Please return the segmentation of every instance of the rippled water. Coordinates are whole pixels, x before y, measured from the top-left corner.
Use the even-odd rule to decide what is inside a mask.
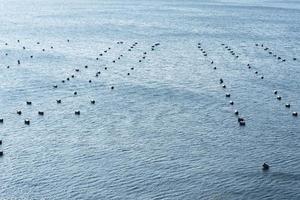
[[[0,199],[231,199],[300,199],[300,118],[292,116],[292,112],[300,112],[300,62],[300,1],[195,1],[105,1],[91,0],[57,1],[9,0],[0,4],[0,81],[0,117],[5,120],[0,126],[0,138],[3,142],[0,148],[5,153],[0,159]],[[239,126],[234,112],[237,108],[246,121],[246,126]],[[271,165],[270,170],[263,172],[260,167],[265,161]],[[277,90],[282,100],[277,100],[272,90]],[[227,86],[224,90],[219,83],[221,77]],[[23,119],[31,119],[31,125],[25,125]],[[45,116],[38,116],[37,111],[45,111]],[[198,47],[198,42],[206,53],[206,57]],[[138,43],[132,50],[128,50],[134,42]],[[150,46],[160,43],[152,52]],[[80,110],[81,116],[74,115],[75,110]],[[273,54],[281,57],[287,61],[278,60]],[[234,56],[227,50],[226,46],[234,51]],[[290,109],[285,107],[286,102],[292,104]],[[101,71],[99,78],[95,77],[96,71]],[[231,93],[231,98],[225,98],[225,93]],[[71,81],[60,82],[69,76]],[[21,110],[23,115],[17,115],[16,110]],[[26,105],[26,101],[32,101],[32,106]],[[234,105],[229,105],[229,100],[234,101]],[[55,102],[61,98],[61,105]],[[89,102],[95,98],[95,105]],[[77,67],[81,72],[74,72]],[[73,96],[75,90],[79,95]]]

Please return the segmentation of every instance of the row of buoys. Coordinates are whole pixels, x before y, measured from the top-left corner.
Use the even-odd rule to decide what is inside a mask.
[[[246,124],[245,119],[240,117],[238,117],[238,122],[240,126],[245,126]],[[219,84],[221,84],[223,89],[226,89],[227,88],[225,84],[223,79],[221,77],[219,80]],[[227,98],[231,98],[231,94],[229,93],[225,93],[225,97]],[[229,103],[229,105],[233,106],[234,105],[234,101],[230,100]],[[237,116],[239,116],[239,111],[237,110],[235,110],[234,113]],[[200,47],[200,50],[202,51],[201,49],[204,49],[202,48],[201,47],[201,43],[198,43],[198,48]],[[214,64],[214,62],[215,61],[211,60],[211,64]],[[215,67],[212,69],[216,70],[217,68]],[[222,44],[223,47],[226,44]]]
[[[239,57],[235,51],[231,48],[228,46],[227,46],[223,43],[220,45],[225,46],[225,48],[230,54],[236,58],[240,58]]]
[[[276,98],[277,100],[281,101],[282,100],[282,96],[278,95],[278,91],[276,90],[273,91],[274,95],[277,95]],[[292,116],[293,116],[297,117],[298,115],[298,113],[294,111],[293,113],[292,111]],[[286,108],[290,108],[292,106],[288,103],[286,103],[285,106]]]
[[[284,62],[287,60],[281,57],[283,56],[279,56],[273,53],[273,51],[271,51],[269,47],[267,47],[263,44],[256,43],[255,45],[256,47],[260,47],[263,48],[264,51],[268,51],[269,56],[270,55],[273,55],[273,57],[282,62]],[[294,57],[294,58],[291,59],[294,61],[295,61],[298,59]]]

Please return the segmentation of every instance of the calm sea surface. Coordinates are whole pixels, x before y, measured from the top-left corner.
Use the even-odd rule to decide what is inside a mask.
[[[0,159],[0,200],[31,199],[37,200],[82,199],[137,199],[141,200],[178,199],[238,200],[243,199],[300,200],[300,116],[296,117],[291,114],[300,110],[300,1],[211,0],[167,1],[53,0],[7,0],[0,3],[0,116],[4,121],[0,126],[0,148],[4,154]],[[240,126],[234,113],[236,109],[245,120],[247,126]],[[262,171],[261,166],[265,161],[271,166],[269,171]],[[25,119],[30,119],[30,125],[23,124]],[[219,83],[220,78],[224,80],[225,88]],[[38,111],[44,111],[44,116],[38,115]],[[31,101],[33,105],[27,105],[25,101]],[[230,99],[224,96],[230,92]],[[73,114],[79,109],[80,115]],[[17,115],[19,109],[23,114]]]

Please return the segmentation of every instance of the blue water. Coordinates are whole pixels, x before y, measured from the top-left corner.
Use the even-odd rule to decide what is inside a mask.
[[[221,0],[153,1],[68,0],[64,1],[8,0],[0,4],[0,117],[5,120],[0,126],[0,139],[3,143],[0,148],[5,153],[0,159],[0,199],[192,199],[262,199],[295,200],[300,198],[300,118],[291,116],[293,112],[300,112],[300,33],[300,1]],[[246,121],[246,126],[239,126],[234,112],[236,108]],[[269,171],[262,171],[261,166],[266,161],[271,167]],[[277,90],[282,100],[277,100],[272,90]],[[224,79],[225,89],[218,83],[220,78]],[[30,126],[24,124],[24,119],[30,119]],[[81,116],[74,115],[75,110],[80,110]],[[39,116],[37,111],[45,111],[44,116]],[[226,46],[234,51],[234,56],[227,50]],[[225,93],[231,93],[231,98],[225,98]],[[272,55],[281,56],[285,63]],[[160,42],[152,52],[151,46]],[[137,41],[132,51],[127,50]],[[16,110],[21,110],[23,115],[17,115]],[[32,101],[32,106],[26,105],[26,101]],[[202,53],[200,48],[207,52],[207,57]],[[291,108],[285,108],[286,103],[291,104]],[[89,101],[93,99],[97,102],[93,105]],[[55,102],[61,98],[61,105]],[[228,104],[231,99],[235,105]],[[100,76],[94,76],[100,70]]]

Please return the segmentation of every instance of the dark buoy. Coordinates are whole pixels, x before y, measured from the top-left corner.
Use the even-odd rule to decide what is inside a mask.
[[[223,88],[226,88],[226,85],[222,85]]]
[[[20,60],[18,60],[18,65],[20,65]]]
[[[280,100],[283,98],[281,96],[277,96],[277,99]]]
[[[103,68],[106,70],[107,70],[107,67]]]
[[[245,121],[241,121],[239,122],[240,126],[245,126],[246,124],[246,122]]]
[[[4,119],[2,117],[0,120],[0,123],[3,123],[4,121]]]
[[[134,67],[131,67],[131,70],[134,70]]]
[[[239,117],[238,120],[238,122],[245,121],[244,118]]]
[[[27,101],[26,104],[28,105],[32,105],[32,102],[31,101]]]
[[[79,69],[75,69],[76,73],[77,72],[81,71]]]
[[[218,68],[215,67],[212,69],[216,70]]]
[[[59,100],[56,100],[56,101],[59,105],[61,102],[60,98]]]
[[[69,78],[65,79],[68,81],[71,79]]]
[[[298,113],[297,112],[293,112],[292,115],[296,117],[297,115],[298,117]]]
[[[0,157],[2,157],[4,155],[2,150],[1,152],[0,150]]]
[[[131,73],[127,73],[128,77],[130,74]]]
[[[91,102],[90,100],[91,104],[95,104],[95,100],[91,100]]]
[[[294,58],[292,59],[295,61],[298,59]]]
[[[221,77],[220,82],[221,85],[223,83],[223,79]]]
[[[43,116],[44,114],[44,112],[42,111],[38,111],[38,115],[39,115]]]
[[[72,75],[71,74],[71,78],[74,78],[76,76]]]
[[[17,112],[18,115],[21,115],[22,113],[19,109]]]
[[[89,83],[93,82],[91,81],[93,80],[89,80]]]
[[[238,110],[235,110],[234,113],[236,115],[240,114],[239,113]]]
[[[277,90],[274,90],[274,94],[277,94],[278,93]]]
[[[290,108],[290,104],[286,104],[285,107]]]
[[[115,89],[114,88],[114,86],[111,86],[111,90]]]
[[[54,85],[53,88],[58,88],[58,86],[56,85]]]
[[[262,170],[269,170],[270,166],[266,163],[265,162],[262,166]]]
[[[65,80],[60,81],[63,83],[65,83]]]
[[[75,115],[80,115],[80,111],[78,110],[79,111],[75,111]]]
[[[261,76],[261,79],[264,79],[264,76]]]
[[[77,95],[77,92],[75,90],[74,95]]]
[[[30,120],[29,119],[25,119],[24,122],[26,125],[30,125]]]
[[[87,64],[85,67],[86,68],[88,68]]]
[[[2,145],[2,140],[0,140],[0,145]]]
[[[232,101],[229,102],[231,106],[232,105],[235,103]]]
[[[227,92],[225,96],[227,97],[229,97],[232,96],[228,93]]]

